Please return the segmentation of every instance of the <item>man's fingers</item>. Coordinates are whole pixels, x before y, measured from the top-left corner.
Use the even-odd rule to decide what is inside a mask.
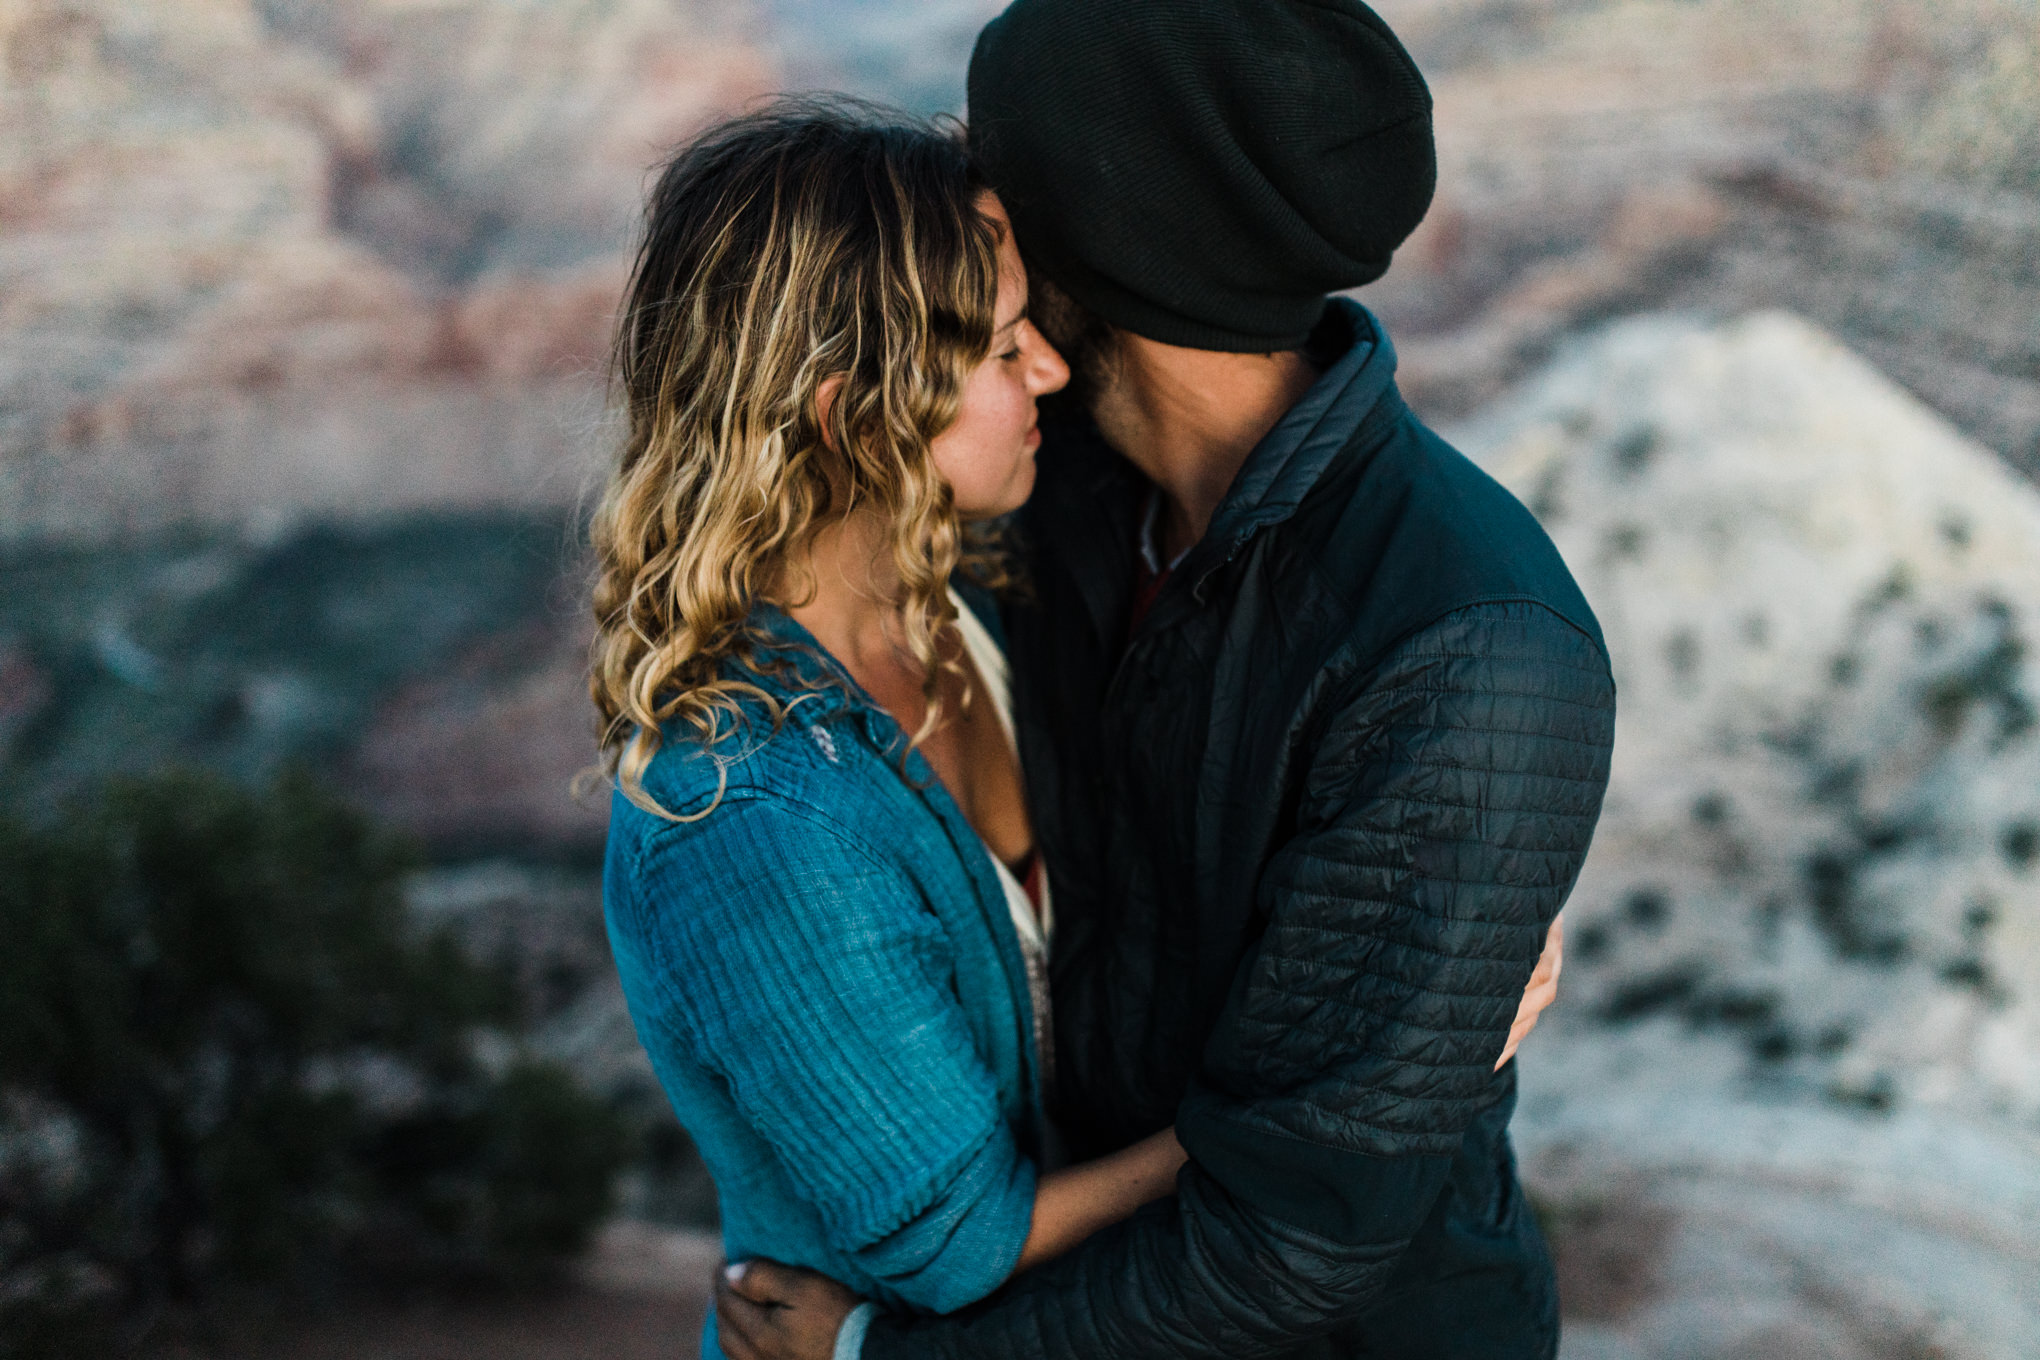
[[[1494,1070],[1498,1070],[1514,1056],[1523,1041],[1536,1024],[1536,1015],[1532,1014],[1517,1020],[1512,1027],[1502,1052],[1494,1066]]]
[[[1564,914],[1562,910],[1553,920],[1547,934],[1547,940],[1536,964],[1501,1054],[1494,1065],[1497,1071],[1514,1056],[1522,1042],[1536,1025],[1543,1011],[1557,1001],[1558,981],[1563,961]]]
[[[1518,1028],[1512,1028],[1510,1034],[1500,1055],[1495,1062],[1493,1070],[1497,1071],[1512,1059],[1520,1043],[1524,1033]]]
[[[744,1298],[756,1304],[768,1306],[789,1305],[798,1302],[801,1285],[809,1274],[773,1261],[759,1259],[735,1264],[725,1273],[732,1289]]]
[[[1563,913],[1553,920],[1547,935],[1547,940],[1534,968],[1532,978],[1532,984],[1555,981],[1562,967],[1563,929]]]
[[[761,1340],[767,1328],[768,1308],[744,1297],[736,1291],[728,1274],[719,1270],[715,1283],[715,1300],[718,1333],[722,1348],[730,1360],[765,1360]]]

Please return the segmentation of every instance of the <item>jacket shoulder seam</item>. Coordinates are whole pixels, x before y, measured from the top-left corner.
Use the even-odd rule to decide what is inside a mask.
[[[857,854],[873,868],[888,873],[897,873],[897,864],[884,856],[865,838],[848,831],[841,817],[805,798],[782,790],[751,784],[726,790],[715,811],[734,803],[766,804],[816,828],[830,840]],[[642,871],[644,857],[655,843],[669,840],[682,832],[683,824],[662,822],[640,841],[631,867],[635,873]]]
[[[1537,595],[1513,592],[1457,600],[1426,619],[1383,641],[1363,656],[1356,653],[1353,660],[1362,663],[1357,673],[1364,674],[1423,635],[1456,616],[1496,606],[1515,604],[1528,606],[1557,621],[1589,644],[1606,664],[1609,659],[1604,645],[1548,601]],[[1580,666],[1557,657],[1539,658],[1572,669],[1598,674],[1595,668]],[[1467,653],[1451,650],[1442,650],[1432,655],[1462,657]]]

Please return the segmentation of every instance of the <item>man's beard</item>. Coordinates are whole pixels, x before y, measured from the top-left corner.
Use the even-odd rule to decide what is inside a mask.
[[[1099,397],[1118,380],[1118,331],[1032,267],[1029,271],[1029,318],[1046,339],[1061,353],[1070,370],[1071,378],[1064,390],[1043,399],[1044,418],[1061,423],[1085,420],[1097,409]]]

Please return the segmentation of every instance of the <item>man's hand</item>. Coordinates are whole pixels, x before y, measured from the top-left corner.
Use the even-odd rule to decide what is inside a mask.
[[[840,1325],[861,1300],[839,1283],[812,1271],[764,1260],[730,1264],[718,1273],[714,1290],[721,1350],[732,1360],[832,1360]]]
[[[1512,1058],[1522,1041],[1536,1025],[1541,1013],[1556,999],[1558,979],[1562,968],[1563,916],[1562,910],[1554,919],[1548,932],[1546,943],[1521,1002],[1503,1051],[1495,1065],[1496,1071]]]

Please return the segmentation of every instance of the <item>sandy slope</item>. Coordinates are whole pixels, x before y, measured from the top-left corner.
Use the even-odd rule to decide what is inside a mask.
[[[1719,325],[1678,317],[1634,319],[1572,344],[1548,370],[1457,433],[1464,447],[1536,510],[1565,554],[1605,627],[1620,691],[1615,771],[1602,827],[1568,914],[1572,944],[1564,1006],[1526,1053],[1520,1136],[1537,1185],[1576,1244],[1626,1231],[1639,1284],[1598,1323],[1635,1352],[1729,1354],[1766,1326],[1809,1326],[1872,1356],[1908,1337],[1958,1356],[2024,1356],[2040,1341],[2040,951],[2040,734],[2029,640],[2040,627],[2040,493],[1813,326],[1770,312]],[[1804,1354],[1778,1340],[1748,1354]]]

